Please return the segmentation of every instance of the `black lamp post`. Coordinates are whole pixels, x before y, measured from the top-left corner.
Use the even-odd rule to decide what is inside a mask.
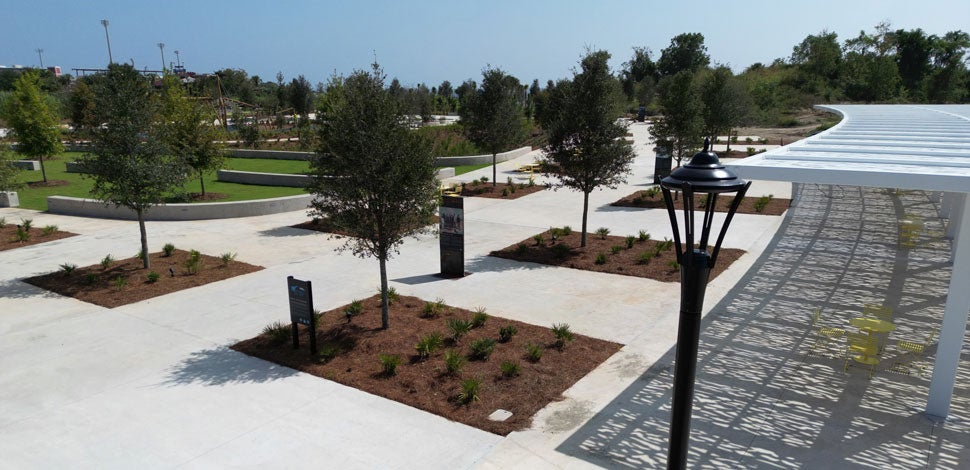
[[[681,271],[681,300],[677,344],[668,461],[668,469],[682,469],[686,467],[702,306],[710,271],[714,264],[727,229],[750,184],[739,178],[720,164],[718,157],[710,149],[710,141],[705,138],[704,149],[692,157],[689,163],[676,169],[661,181],[661,187],[672,226],[677,258]],[[736,193],[712,249],[708,253],[708,243],[711,233],[714,211],[718,196]],[[701,231],[699,241],[695,247],[694,194],[705,194]],[[671,190],[681,192],[683,196],[684,243],[682,245]]]

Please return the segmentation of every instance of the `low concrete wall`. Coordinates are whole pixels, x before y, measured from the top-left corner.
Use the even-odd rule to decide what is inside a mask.
[[[19,198],[17,192],[9,191],[0,191],[0,207],[19,207]]]
[[[305,187],[309,185],[312,177],[305,175],[283,174],[256,172],[252,172],[229,170],[217,170],[217,180],[223,182],[269,186],[296,187]]]
[[[15,160],[10,163],[14,167],[22,170],[33,171],[40,171],[40,162],[37,160]]]
[[[467,156],[449,157],[436,157],[436,166],[443,167],[451,167],[463,165],[469,165],[488,164],[492,163],[492,154],[486,155]],[[532,147],[523,147],[506,152],[500,153],[496,155],[496,163],[499,163],[522,156],[532,151]]]
[[[66,168],[66,173],[88,173],[84,168],[82,164],[78,162],[65,162]]]
[[[306,210],[312,200],[313,195],[299,195],[278,198],[244,201],[188,204],[168,204],[152,207],[146,214],[146,219],[152,221],[175,221],[221,219],[264,215],[302,210]],[[48,213],[88,217],[136,220],[136,214],[127,208],[110,206],[96,200],[57,196],[48,196]]]
[[[310,152],[282,151],[264,150],[236,149],[229,149],[228,153],[231,158],[269,159],[286,160],[295,160],[312,161],[316,153]]]

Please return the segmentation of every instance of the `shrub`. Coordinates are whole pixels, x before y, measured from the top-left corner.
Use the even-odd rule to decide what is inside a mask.
[[[349,324],[353,317],[361,314],[363,310],[363,304],[361,300],[355,299],[344,309],[344,314]]]
[[[626,248],[629,249],[633,247],[637,240],[637,237],[633,236],[627,236],[625,239]]]
[[[400,296],[394,287],[389,287],[387,294],[389,304],[393,304],[399,300]],[[382,291],[380,287],[378,287],[377,290],[378,295],[382,295]]]
[[[420,338],[418,342],[416,343],[415,348],[419,356],[423,359],[427,358],[441,347],[443,340],[443,338],[441,334],[437,332],[433,332]]]
[[[566,225],[561,228],[561,229],[563,236],[568,236],[572,233],[572,229],[570,226]]]
[[[606,239],[607,235],[610,233],[610,229],[609,229],[605,227],[601,227],[596,230],[596,234],[602,239]]]
[[[446,373],[453,376],[458,376],[465,363],[465,358],[458,352],[454,350],[447,350],[444,354]]]
[[[175,245],[171,243],[166,243],[163,247],[163,252],[165,257],[169,257],[172,256],[175,250]]]
[[[189,256],[184,263],[185,268],[189,274],[195,274],[199,272],[201,261],[201,253],[195,249],[189,251]]]
[[[517,328],[513,325],[507,325],[499,329],[499,342],[505,343],[511,340],[513,336],[517,333]]]
[[[512,179],[510,175],[509,177],[508,175],[506,184],[509,186],[513,186],[514,184]]]
[[[278,321],[266,325],[261,334],[268,336],[271,343],[278,346],[284,344],[291,339],[291,325]]]
[[[42,228],[42,234],[46,236],[47,236],[51,235],[58,231],[58,226],[54,225],[47,225]]]
[[[72,272],[76,270],[77,266],[76,264],[68,263],[64,263],[60,265],[60,266],[62,274],[66,276],[71,274]]]
[[[93,285],[99,281],[99,277],[92,273],[87,273],[81,280],[81,284],[85,286]]]
[[[458,401],[466,405],[479,399],[479,393],[481,382],[481,380],[474,378],[470,378],[461,382],[461,391],[458,395]]]
[[[20,242],[24,242],[29,241],[30,237],[30,235],[28,231],[24,229],[20,226],[17,227],[16,236],[16,240]]]
[[[459,340],[470,331],[472,327],[472,323],[467,320],[456,318],[452,318],[447,320],[447,325],[452,334],[452,337],[455,342],[461,341]]]
[[[766,196],[761,196],[754,204],[754,209],[759,213],[763,212],[766,207],[770,202],[773,198],[773,194],[770,194]]]
[[[226,252],[220,255],[220,259],[222,263],[222,266],[228,266],[228,264],[236,258],[237,254],[233,252]]]
[[[572,253],[572,249],[568,246],[564,244],[558,244],[551,247],[552,252],[555,257],[559,259],[563,259]]]
[[[495,347],[496,341],[490,338],[482,338],[472,342],[469,346],[470,350],[470,357],[473,359],[486,361],[492,353]]]
[[[649,241],[651,237],[649,233],[644,230],[640,230],[638,236],[638,241],[640,242],[644,242]]]
[[[746,137],[744,142],[750,144],[753,143],[753,139],[750,137]]]
[[[602,265],[606,263],[607,262],[607,258],[605,253],[598,253],[595,258],[594,263],[597,265]]]
[[[471,328],[478,328],[484,325],[488,318],[485,307],[478,307],[472,316],[471,321]]]
[[[506,360],[500,366],[503,376],[508,377],[514,377],[519,375],[521,370],[520,365],[516,362],[510,360]]]
[[[401,360],[400,356],[396,355],[380,354],[379,357],[381,363],[382,369],[381,368],[382,374],[386,377],[390,377],[396,375],[396,367],[400,364]]]
[[[543,246],[545,241],[544,242],[544,238],[542,234],[536,234],[533,238],[537,246]]]
[[[26,219],[22,218],[21,221],[21,227],[23,227],[24,231],[29,231],[32,227],[32,219]]]
[[[562,237],[563,235],[562,229],[555,227],[550,227],[549,232],[550,232],[550,236],[553,242],[554,243],[557,239]]]
[[[334,358],[342,352],[342,348],[341,348],[339,343],[335,342],[326,342],[320,346],[318,353],[318,361],[324,363],[328,362]]]
[[[482,176],[480,179],[481,183],[487,183],[489,181],[489,177],[485,176]]]
[[[504,187],[502,190],[502,194],[501,192],[502,197],[506,197],[510,195],[509,189],[508,187]]]
[[[127,283],[127,278],[119,275],[113,281],[114,286],[119,290],[123,289]]]
[[[562,350],[566,344],[574,339],[574,335],[570,330],[570,326],[564,322],[559,324],[553,324],[551,330],[556,339],[555,343],[556,347]]]
[[[442,299],[438,298],[433,302],[426,302],[424,306],[422,311],[422,315],[427,318],[433,318],[438,316],[444,312],[447,306]]]
[[[154,271],[150,271],[146,276],[149,283],[154,283],[158,281],[160,277],[159,273],[158,273]]]
[[[516,247],[515,252],[518,255],[524,255],[528,250],[528,246],[522,243],[518,243]]]
[[[539,361],[543,355],[543,351],[541,346],[535,344],[530,342],[530,343],[526,345],[526,357],[529,361],[534,363]]]
[[[616,254],[620,253],[622,251],[623,247],[619,245],[612,245],[610,249],[611,254],[615,255]]]
[[[677,260],[671,260],[668,262],[668,266],[672,269],[670,270],[678,270],[680,267],[680,265]]]
[[[114,260],[111,254],[107,254],[100,262],[101,265],[103,269],[107,269],[111,264]]]
[[[754,155],[758,153],[757,149],[753,147],[747,147],[747,149],[746,150],[748,155],[750,156]]]
[[[649,250],[644,250],[646,251],[641,252],[637,259],[638,264],[647,264],[651,261],[654,256],[653,252]]]
[[[515,184],[514,183],[510,183],[507,187],[506,189],[508,189],[511,194],[514,194],[516,192],[517,188]]]

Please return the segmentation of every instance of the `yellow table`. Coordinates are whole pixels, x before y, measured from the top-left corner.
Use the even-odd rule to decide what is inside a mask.
[[[872,336],[874,333],[879,334],[887,334],[892,331],[894,331],[896,327],[894,323],[876,318],[864,317],[850,319],[849,323]],[[879,342],[879,352],[881,353],[884,347],[885,340]]]

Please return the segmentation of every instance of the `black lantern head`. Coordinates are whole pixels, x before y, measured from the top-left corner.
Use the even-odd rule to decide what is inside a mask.
[[[718,195],[728,193],[737,193],[730,207],[711,253],[709,264],[713,266],[728,226],[751,183],[739,178],[721,164],[716,154],[711,149],[710,139],[705,139],[703,150],[695,154],[688,163],[672,171],[670,175],[661,181],[661,187],[670,219],[679,263],[691,262],[692,257],[685,257],[684,253],[692,253],[694,249],[694,194],[703,194],[701,202],[704,212],[701,237],[696,250],[706,252]],[[680,191],[683,195],[684,224],[685,228],[684,240],[686,245],[682,247],[671,191]]]

